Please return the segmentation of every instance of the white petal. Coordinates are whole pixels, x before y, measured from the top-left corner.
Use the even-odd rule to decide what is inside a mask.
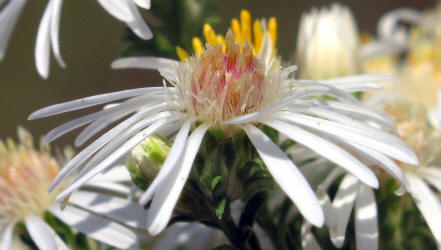
[[[417,168],[417,172],[419,176],[420,176],[426,180],[440,192],[441,192],[441,169],[433,167],[422,167],[422,166]]]
[[[63,0],[52,0],[54,1],[52,9],[50,25],[51,44],[54,55],[59,65],[64,68],[66,65],[61,56],[60,48],[59,43],[59,27],[61,11]]]
[[[315,226],[321,227],[324,222],[324,214],[316,197],[310,186],[301,173],[290,159],[282,152],[278,146],[267,137],[264,133],[251,124],[243,126],[246,133],[268,169],[280,187],[295,204],[304,217]]]
[[[24,6],[27,1],[25,0],[9,0],[0,12],[0,61],[5,57],[6,51],[9,39],[15,26],[16,22],[22,11]]]
[[[53,190],[65,177],[79,167],[81,163],[85,161],[104,146],[108,142],[116,137],[125,130],[128,132],[137,128],[145,127],[160,119],[164,118],[163,114],[159,114],[148,117],[138,122],[137,124],[133,125],[133,122],[138,120],[139,116],[136,114],[118,125],[104,134],[83,150],[79,153],[63,167],[54,179],[51,185],[49,190]]]
[[[377,151],[364,147],[361,145],[349,142],[352,147],[356,148],[359,154],[364,157],[375,163],[375,164],[383,169],[391,175],[397,180],[399,181],[401,185],[400,189],[396,191],[396,195],[402,195],[407,190],[408,186],[408,182],[403,172],[399,166],[392,160],[383,154]]]
[[[132,232],[124,227],[116,223],[79,209],[69,205],[68,204],[62,212],[57,205],[50,208],[50,211],[63,222],[75,228],[90,237],[109,245],[123,249],[135,249],[138,245],[136,235]],[[49,247],[44,249],[50,249]]]
[[[37,35],[35,53],[35,62],[37,70],[41,77],[45,78],[46,80],[49,74],[50,60],[50,37],[51,17],[54,1],[52,0],[47,4],[47,6],[44,13],[40,23]]]
[[[55,128],[48,132],[44,139],[46,143],[52,142],[52,141],[69,132],[79,127],[83,126],[96,120],[103,117],[110,116],[115,112],[127,113],[132,113],[136,111],[143,106],[149,107],[145,109],[160,110],[157,112],[161,111],[162,107],[156,107],[159,105],[152,105],[158,103],[150,103],[147,101],[151,97],[142,95],[144,96],[136,97],[121,104],[117,106],[112,108],[106,109],[83,116],[65,123]]]
[[[110,218],[111,220],[119,222],[125,225],[142,229],[146,228],[146,224],[147,214],[143,207],[126,199],[105,194],[100,194],[92,192],[82,191],[78,191],[73,193],[68,202],[84,209],[103,216]]]
[[[144,20],[140,14],[136,6],[133,2],[129,1],[128,2],[128,6],[134,18],[127,22],[127,24],[136,35],[143,39],[148,40],[152,38],[153,34],[150,29],[144,21]]]
[[[128,58],[123,58],[113,61],[111,67],[114,69],[136,68],[143,69],[152,69],[156,70],[169,67],[174,64],[179,64],[180,62],[178,61],[165,58],[153,57],[126,57]]]
[[[0,249],[3,250],[10,250],[11,248],[13,238],[13,234],[15,227],[15,223],[10,223],[4,227],[1,233],[0,243],[1,241]]]
[[[396,35],[398,29],[398,25],[400,21],[406,21],[409,23],[418,23],[422,21],[423,17],[422,13],[414,9],[406,8],[400,8],[389,12],[382,16],[377,25],[378,34],[381,39],[388,40],[394,40],[397,38],[393,36]],[[399,42],[406,42],[404,41],[396,41]]]
[[[266,30],[264,33],[263,39],[260,50],[257,56],[258,59],[262,62],[263,62],[266,67],[269,67],[274,55],[274,47],[271,39]]]
[[[439,199],[426,183],[418,177],[410,173],[406,173],[410,186],[410,192],[417,206],[424,218],[432,233],[439,247],[441,244],[441,205]]]
[[[333,201],[333,205],[336,215],[337,220],[335,226],[329,228],[331,240],[336,247],[341,248],[344,242],[347,225],[349,221],[351,213],[354,203],[358,189],[359,183],[358,179],[348,173],[344,178],[340,184],[339,188]]]
[[[60,201],[69,196],[72,192],[80,187],[84,183],[95,176],[99,173],[111,167],[113,163],[119,159],[123,155],[129,151],[156,131],[160,127],[165,124],[173,121],[167,120],[161,120],[156,122],[147,128],[143,130],[129,140],[118,148],[118,149],[88,172],[83,175],[81,175],[70,185],[57,196],[56,200]]]
[[[376,112],[370,109],[360,106],[344,103],[333,101],[328,101],[327,104],[329,107],[334,108],[342,112],[346,112],[347,115],[356,113],[357,114],[363,114],[367,117],[371,117],[373,119],[380,120],[392,126],[393,126],[394,122],[394,121],[389,115]]]
[[[309,148],[318,154],[336,164],[352,174],[368,185],[378,189],[378,180],[372,171],[353,156],[338,146],[327,140],[294,125],[276,120],[262,122],[265,124],[272,127],[287,136],[291,139]]]
[[[160,170],[158,174],[153,181],[149,186],[146,192],[142,195],[140,199],[140,203],[144,205],[149,201],[150,201],[154,193],[161,183],[170,175],[172,171],[175,171],[176,166],[179,165],[178,161],[182,158],[182,154],[183,154],[186,146],[188,134],[190,130],[191,126],[191,121],[186,121],[178,133],[172,146],[167,157],[162,165]]]
[[[132,14],[127,6],[127,1],[113,0],[98,0],[102,7],[113,16],[121,21],[127,22],[134,18]]]
[[[294,94],[273,105],[258,112],[248,114],[234,118],[223,123],[228,124],[242,124],[256,121],[266,116],[272,112],[290,103],[297,99],[307,96],[314,95],[318,95],[322,94],[328,90],[329,90],[329,87],[321,85],[312,85],[314,86],[307,87],[298,91]]]
[[[42,250],[49,249],[57,249],[57,245],[56,240],[49,226],[39,217],[35,215],[32,214],[26,217],[24,222],[26,226],[26,228],[33,241],[38,247],[38,248]]]
[[[301,235],[302,242],[301,240],[303,250],[321,250],[321,248],[318,243],[311,231],[311,225],[307,223],[302,224]]]
[[[207,130],[211,126],[208,124],[202,124],[195,129],[188,139],[186,147],[181,159],[182,163],[170,175],[158,189],[150,207],[147,220],[148,230],[153,236],[161,232],[167,225],[171,217],[174,208],[176,204],[190,172],[195,158],[199,150],[203,138]]]
[[[98,175],[90,181],[99,182],[119,182],[130,181],[131,179],[130,175],[128,171],[125,167],[126,166],[121,165],[121,166],[114,167],[111,169]]]
[[[379,248],[379,243],[378,236],[379,238],[377,215],[377,208],[374,193],[372,189],[360,183],[356,201],[355,208],[355,220],[356,242],[357,249],[362,250],[375,250]]]
[[[325,189],[324,189],[320,186],[316,189],[316,194],[319,200],[320,204],[321,205],[325,215],[325,225],[329,227],[332,227],[336,225],[336,221],[339,219],[336,215],[336,214],[335,210]]]
[[[393,158],[409,164],[417,164],[418,160],[412,149],[406,144],[398,138],[384,132],[370,133],[370,131],[366,131],[355,127],[346,125],[315,117],[294,113],[278,112],[277,118],[314,129],[326,134],[332,135],[346,141],[350,141],[372,149],[380,151]]]
[[[134,0],[134,1],[138,6],[146,9],[150,9],[151,5],[151,1],[149,0]]]
[[[146,127],[142,120],[136,124],[130,127],[116,138],[111,141],[99,151],[90,158],[86,165],[82,167],[78,175],[81,176],[93,168],[102,161],[104,160],[128,140],[137,134],[138,132]],[[181,120],[177,120],[171,121],[173,120],[172,116],[168,115],[164,115],[163,118],[166,119],[171,118],[170,123],[165,124],[161,127],[157,129],[155,133],[159,133],[165,136],[169,136],[168,133],[172,134],[179,130],[181,124]],[[124,155],[120,156],[124,158]]]
[[[126,90],[110,93],[97,95],[63,103],[53,105],[43,108],[32,113],[28,118],[28,120],[32,120],[46,117],[58,114],[81,109],[113,101],[131,97],[138,96],[151,92],[155,92],[162,91],[164,87],[149,87],[145,88],[142,88]]]
[[[131,193],[132,185],[127,185],[119,183],[111,182],[96,182],[92,180],[89,181],[85,183],[84,183],[82,187],[86,190],[92,190],[96,192],[98,192],[107,193],[112,195],[124,197],[128,197]]]
[[[219,239],[219,235],[220,231],[213,228],[207,227],[199,223],[187,223],[179,222],[174,224],[164,232],[164,236],[154,245],[153,250],[175,250],[184,245],[190,249],[206,249],[213,244],[213,242]]]

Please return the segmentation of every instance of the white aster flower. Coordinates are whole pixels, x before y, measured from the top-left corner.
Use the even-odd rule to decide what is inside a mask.
[[[13,140],[0,141],[0,235],[1,249],[11,249],[17,223],[24,223],[28,234],[39,249],[68,249],[66,245],[50,226],[43,219],[44,212],[49,212],[66,224],[91,237],[106,244],[125,249],[137,247],[138,240],[137,235],[127,228],[145,228],[145,213],[142,207],[116,195],[122,186],[122,182],[130,179],[127,172],[123,173],[119,170],[125,168],[115,168],[112,172],[100,175],[85,185],[85,189],[73,194],[62,212],[55,202],[55,196],[59,193],[60,187],[51,194],[46,191],[59,170],[59,162],[50,155],[49,148],[42,143],[39,151],[33,147],[31,135],[25,130],[19,127],[18,132],[20,144],[15,144]],[[102,193],[97,191],[102,189]]]
[[[408,103],[398,102],[396,99],[394,104],[385,103],[383,108],[396,119],[397,131],[403,139],[407,143],[415,150],[420,162],[417,166],[403,163],[398,163],[404,174],[401,178],[405,178],[406,187],[430,229],[438,245],[441,246],[441,203],[436,192],[441,192],[441,177],[440,160],[441,146],[440,142],[441,134],[436,130],[428,126],[424,109],[414,108]],[[357,249],[379,249],[379,235],[377,207],[375,197],[372,189],[363,184],[352,175],[346,174],[339,186],[331,206],[324,207],[329,212],[324,216],[331,221],[325,224],[329,227],[331,240],[336,247],[342,247],[344,242],[346,230],[353,207],[355,212],[355,225]],[[317,244],[309,228],[305,233],[303,239],[306,249],[316,249]],[[324,190],[341,174],[334,170],[320,186]],[[328,199],[325,195],[321,194],[323,199]],[[371,162],[380,166],[380,162]],[[388,164],[395,164],[393,161]],[[358,205],[361,201],[363,205]]]
[[[125,155],[134,147],[154,133],[161,133],[167,136],[175,136],[173,145],[157,176],[139,201],[144,204],[152,200],[148,213],[147,226],[150,233],[154,235],[162,231],[167,225],[187,179],[205,132],[211,127],[221,127],[227,134],[240,130],[245,132],[271,174],[281,188],[296,205],[303,216],[314,225],[321,226],[324,220],[322,211],[313,191],[296,166],[270,138],[259,129],[259,125],[263,124],[271,127],[338,165],[358,178],[367,185],[376,189],[378,182],[371,170],[338,144],[345,143],[354,147],[412,164],[418,163],[412,150],[397,137],[386,132],[381,116],[363,107],[358,100],[346,92],[361,91],[379,87],[374,82],[389,79],[384,77],[370,76],[355,76],[324,81],[320,83],[309,80],[294,80],[290,75],[296,70],[295,66],[282,69],[273,67],[258,56],[254,56],[251,48],[246,41],[238,44],[231,33],[226,36],[225,52],[221,45],[214,47],[208,46],[200,57],[190,57],[185,63],[159,58],[134,58],[122,59],[114,63],[114,67],[131,67],[158,68],[165,80],[164,87],[148,87],[94,96],[52,106],[37,111],[30,115],[30,120],[128,98],[119,104],[63,124],[47,134],[46,140],[51,141],[70,131],[83,125],[89,124],[76,140],[76,145],[81,145],[102,129],[125,116],[131,116],[105,133],[73,158],[60,172],[54,181],[51,190],[74,171],[79,171],[71,185],[58,195],[57,200],[65,199],[95,175],[112,167],[114,162]],[[332,96],[336,101],[323,102],[316,96]],[[165,81],[173,86],[167,88]]]
[[[413,165],[401,164],[403,170],[409,182],[409,191],[417,206],[430,229],[437,243],[438,247],[441,247],[441,203],[439,197],[441,190],[441,135],[438,130],[429,127],[426,121],[426,114],[422,112],[407,110],[402,106],[396,105],[388,110],[397,120],[397,129],[405,141],[416,151],[417,155],[420,160],[420,164],[416,166]],[[435,188],[435,193],[431,187]]]
[[[350,75],[358,73],[361,67],[359,49],[358,32],[354,18],[349,8],[338,4],[334,4],[329,8],[314,9],[302,16],[297,42],[297,62],[300,68],[301,77],[305,78],[320,79],[332,78],[344,75]]]
[[[64,68],[65,64],[61,56],[59,41],[59,25],[63,0],[49,0],[44,13],[41,19],[37,35],[35,53],[35,62],[37,70],[41,77],[47,78],[49,74],[50,60],[50,51],[52,50],[55,58],[60,66]],[[150,7],[150,0],[129,0],[125,1],[115,0],[97,0],[101,5],[105,9],[116,18],[126,23],[132,30],[136,34],[143,39],[148,39],[152,38],[152,33],[149,28],[145,23],[136,6],[149,9]],[[28,0],[8,0],[0,11],[0,61],[4,58],[10,36],[17,20],[27,1]]]

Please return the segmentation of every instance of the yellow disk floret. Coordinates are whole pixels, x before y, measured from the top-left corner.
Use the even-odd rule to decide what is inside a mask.
[[[237,19],[232,19],[231,24],[231,29],[236,38],[238,43],[242,43],[246,40],[251,46],[254,55],[259,54],[266,33],[269,37],[271,39],[274,51],[276,50],[277,34],[277,22],[274,17],[270,17],[267,28],[264,20],[255,20],[253,24],[250,12],[246,10],[242,10],[240,14],[240,21]],[[221,44],[224,51],[226,50],[225,39],[222,35],[217,34],[209,24],[204,24],[203,31],[205,42],[213,47],[217,45]],[[192,45],[194,53],[199,57],[201,55],[204,47],[200,38],[194,37],[192,40]],[[189,57],[189,53],[179,46],[176,48],[178,57],[181,61],[185,61]]]

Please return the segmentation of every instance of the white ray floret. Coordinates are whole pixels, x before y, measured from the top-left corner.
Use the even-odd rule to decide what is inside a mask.
[[[63,67],[67,67],[61,56],[61,51],[59,41],[59,29],[63,0],[48,0],[46,7],[40,22],[36,39],[35,54],[35,65],[40,76],[46,79],[49,75],[50,65],[50,58],[51,50],[59,66]],[[98,0],[102,7],[110,13],[114,17],[126,23],[136,35],[143,39],[151,39],[153,35],[151,31],[144,21],[138,10],[137,6],[148,9],[150,8],[150,1],[146,0],[130,0],[126,1],[114,0]],[[0,61],[4,58],[9,40],[15,25],[27,1],[28,0],[9,0],[0,11]]]

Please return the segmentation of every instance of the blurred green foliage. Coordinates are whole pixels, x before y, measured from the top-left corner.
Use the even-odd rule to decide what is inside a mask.
[[[147,41],[140,39],[131,31],[127,28],[124,39],[129,44],[123,51],[122,56],[141,55],[157,56],[177,59],[176,46],[180,46],[188,51],[192,51],[191,41],[194,36],[201,37],[203,24],[208,22],[211,26],[219,23],[220,19],[214,14],[217,10],[217,6],[207,0],[152,0],[152,5],[151,10],[146,18],[146,20],[152,30],[154,35],[153,39]]]

